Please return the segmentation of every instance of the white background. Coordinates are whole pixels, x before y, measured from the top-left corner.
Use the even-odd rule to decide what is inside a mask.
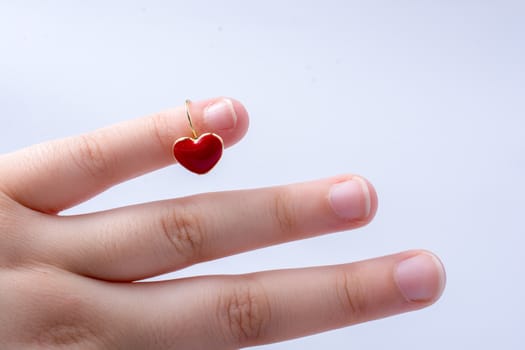
[[[292,341],[260,347],[264,349],[429,349],[522,348],[525,317],[523,270],[525,171],[525,2],[518,1],[183,1],[88,1],[0,1],[0,152],[8,152],[30,144],[86,131],[181,104],[185,98],[197,99],[227,94],[244,102],[251,115],[251,127],[244,141],[228,151],[218,167],[206,177],[197,177],[173,166],[123,184],[68,212],[84,212],[201,192],[282,184],[349,172],[361,173],[374,183],[379,193],[380,207],[374,223],[365,228],[264,249],[196,266],[161,278],[214,273],[238,273],[269,269],[342,263],[421,247],[437,252],[447,268],[448,284],[442,299],[429,309]]]

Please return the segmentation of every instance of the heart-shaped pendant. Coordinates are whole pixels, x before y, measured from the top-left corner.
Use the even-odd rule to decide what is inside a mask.
[[[187,169],[197,174],[204,174],[210,171],[217,163],[221,158],[224,146],[222,138],[218,135],[214,133],[205,133],[198,137],[195,129],[194,129],[190,112],[190,100],[186,100],[185,103],[186,114],[193,137],[184,137],[177,139],[173,145],[172,150],[174,158],[183,166]]]
[[[210,171],[218,162],[221,158],[224,146],[221,137],[213,133],[206,133],[197,138],[183,137],[176,140],[173,146],[173,155],[178,162],[188,170],[198,174],[204,174]]]

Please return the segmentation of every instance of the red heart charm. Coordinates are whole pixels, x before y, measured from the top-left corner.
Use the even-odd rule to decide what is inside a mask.
[[[223,148],[223,142],[219,135],[212,133],[205,133],[196,139],[188,137],[181,138],[176,141],[173,146],[173,155],[178,162],[188,170],[198,174],[204,174],[210,171],[215,166],[222,156]]]

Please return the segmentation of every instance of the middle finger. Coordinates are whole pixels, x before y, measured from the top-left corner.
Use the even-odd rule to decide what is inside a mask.
[[[331,232],[359,227],[369,222],[374,215],[377,207],[377,198],[373,187],[365,180],[358,176],[347,175],[311,182],[261,189],[212,193],[121,208],[99,213],[67,217],[55,217],[39,244],[33,244],[32,248],[40,250],[54,261],[45,261],[80,274],[107,280],[129,281],[138,280],[183,268],[192,264],[262,247]]]

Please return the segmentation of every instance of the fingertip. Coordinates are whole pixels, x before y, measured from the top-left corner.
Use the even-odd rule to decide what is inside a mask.
[[[228,97],[224,97],[224,99],[229,101],[233,107],[236,117],[236,123],[235,128],[230,131],[229,140],[227,141],[227,145],[235,144],[243,138],[247,132],[249,127],[249,115],[244,105],[239,101]]]
[[[429,251],[422,251],[423,254],[426,254],[432,258],[437,270],[438,274],[437,278],[438,280],[438,284],[436,290],[437,291],[435,295],[433,300],[434,302],[440,299],[443,293],[446,286],[447,279],[445,266],[444,265],[441,259],[435,254]]]
[[[353,225],[357,224],[360,226],[368,224],[374,217],[376,213],[378,205],[377,193],[372,184],[362,176],[354,175],[341,175],[332,180],[332,184],[329,191],[329,199],[330,205],[334,213],[340,218]]]
[[[198,128],[200,133],[211,132],[219,134],[223,140],[226,147],[230,146],[240,141],[247,132],[249,124],[249,117],[246,109],[241,102],[232,98],[220,96],[220,97],[194,102],[191,113],[193,118],[197,119],[195,123]]]
[[[395,267],[394,278],[401,293],[408,302],[414,302],[418,303],[431,304],[438,300],[443,293],[446,283],[446,274],[444,266],[440,259],[434,254],[428,251],[417,251],[400,261]]]
[[[373,186],[371,182],[362,176],[358,175],[353,175],[353,179],[355,179],[361,183],[363,187],[363,192],[365,193],[365,197],[366,201],[365,201],[367,208],[367,214],[365,218],[367,223],[371,221],[375,217],[378,207],[378,196],[374,186]]]

